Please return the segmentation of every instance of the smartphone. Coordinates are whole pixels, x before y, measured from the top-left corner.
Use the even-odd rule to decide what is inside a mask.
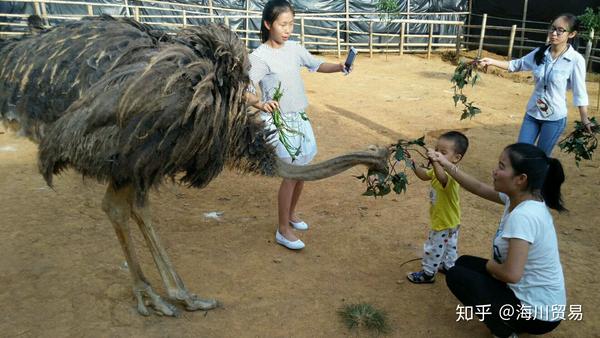
[[[351,70],[352,65],[355,59],[358,52],[354,47],[350,47],[350,49],[347,58],[345,62],[345,73],[348,74]]]

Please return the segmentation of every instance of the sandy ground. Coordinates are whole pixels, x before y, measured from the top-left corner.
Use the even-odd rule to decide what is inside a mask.
[[[167,184],[151,198],[156,227],[175,265],[189,288],[198,294],[217,298],[224,305],[209,312],[184,312],[183,318],[142,317],[136,313],[129,275],[113,229],[99,206],[105,187],[70,171],[55,180],[55,192],[47,187],[37,171],[35,144],[4,132],[0,136],[0,302],[4,309],[0,322],[0,336],[17,337],[313,337],[368,336],[367,332],[348,331],[335,312],[346,303],[367,302],[387,312],[394,337],[490,337],[488,330],[479,321],[457,321],[457,301],[447,289],[443,275],[432,285],[411,285],[404,275],[419,268],[419,261],[402,263],[420,256],[428,228],[428,185],[411,174],[408,193],[376,200],[361,196],[364,186],[351,176],[364,172],[360,167],[320,182],[308,183],[300,205],[300,214],[312,227],[300,236],[308,245],[302,252],[291,252],[274,243],[278,179],[224,172],[202,191]],[[309,112],[319,143],[319,160],[372,144],[393,143],[398,137],[411,138],[426,135],[429,145],[442,130],[461,129],[471,139],[471,146],[462,164],[464,170],[488,182],[501,149],[515,140],[532,85],[484,73],[482,82],[467,93],[484,111],[472,121],[459,121],[459,111],[452,105],[450,77],[455,67],[437,57],[406,56],[359,57],[353,75],[347,76],[305,73],[306,87],[311,104]],[[600,163],[597,159],[576,168],[572,157],[555,151],[566,167],[567,179],[563,193],[570,213],[555,216],[569,304],[583,305],[583,321],[566,320],[549,337],[591,337],[600,335],[598,276],[600,221],[597,193],[600,182]],[[460,253],[488,257],[492,239],[502,208],[462,192],[463,221],[459,244]],[[146,274],[158,290],[165,292],[139,232],[134,233]],[[589,83],[591,103],[595,108],[598,83]],[[221,220],[205,218],[204,212],[223,211]],[[570,121],[578,117],[572,109]]]

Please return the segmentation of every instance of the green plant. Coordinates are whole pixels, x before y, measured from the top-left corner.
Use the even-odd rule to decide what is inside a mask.
[[[575,121],[575,130],[559,142],[559,148],[566,153],[573,153],[575,156],[575,161],[577,168],[582,159],[591,160],[594,151],[597,147],[598,141],[596,134],[600,134],[600,127],[597,123],[595,117],[591,117],[590,122],[592,123],[591,130],[592,128],[592,133],[587,132],[584,125],[579,121]]]
[[[397,194],[407,191],[408,179],[406,173],[407,168],[413,168],[414,163],[409,152],[415,152],[428,160],[426,155],[420,151],[418,147],[426,153],[424,137],[412,140],[406,140],[400,139],[397,143],[390,145],[390,151],[391,155],[387,167],[384,171],[380,171],[370,168],[366,175],[354,176],[358,179],[367,184],[367,188],[363,195],[366,196],[380,197],[389,194],[392,190]]]
[[[302,133],[294,129],[289,127],[289,126],[283,117],[280,109],[277,109],[272,112],[273,125],[274,124],[276,128],[278,133],[278,137],[280,141],[290,155],[293,161],[300,155],[301,151],[300,146],[296,147],[293,146],[290,141],[290,137],[296,135],[300,135],[304,137]],[[273,94],[273,100],[279,103],[279,102],[283,96],[283,92],[281,88],[281,81]],[[299,117],[304,120],[308,120],[306,113],[302,112]]]
[[[462,111],[461,120],[468,118],[470,119],[481,112],[481,109],[473,105],[474,101],[468,102],[467,95],[464,95],[463,90],[464,86],[470,83],[472,88],[480,78],[478,71],[478,60],[469,61],[467,62],[460,60],[450,81],[455,84],[453,88],[454,92],[453,98],[455,106],[455,108],[460,100],[464,107]]]
[[[585,31],[586,32],[582,32],[582,37],[589,40],[589,31],[594,30],[598,35],[600,32],[600,8],[599,6],[595,12],[593,8],[587,7],[582,15],[578,17],[582,24]]]
[[[358,304],[349,304],[338,310],[338,313],[341,317],[343,321],[349,329],[359,328],[363,327],[367,329],[376,331],[378,333],[387,333],[390,329],[387,319],[386,313],[373,307],[372,305],[365,303],[360,303]]]

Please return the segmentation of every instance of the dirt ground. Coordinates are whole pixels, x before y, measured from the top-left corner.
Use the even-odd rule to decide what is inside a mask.
[[[419,261],[402,263],[420,256],[428,228],[428,185],[411,174],[408,193],[375,200],[361,196],[364,186],[352,176],[364,172],[361,167],[323,181],[308,183],[300,203],[300,214],[312,227],[300,236],[308,246],[302,252],[292,252],[274,243],[278,179],[242,175],[225,171],[203,191],[167,184],[151,198],[156,227],[172,260],[189,289],[203,296],[218,298],[223,306],[208,312],[185,312],[180,319],[141,316],[136,313],[129,277],[114,231],[99,206],[105,187],[70,171],[55,179],[55,192],[47,187],[37,171],[36,145],[3,131],[0,135],[0,302],[4,309],[0,322],[0,337],[307,337],[369,336],[367,332],[348,331],[335,312],[346,303],[367,302],[387,312],[394,337],[491,337],[489,331],[479,321],[457,321],[457,301],[446,287],[443,274],[431,285],[411,285],[404,276],[420,267]],[[443,130],[458,129],[466,133],[472,144],[461,165],[464,170],[489,183],[492,170],[503,147],[515,141],[532,85],[485,73],[481,82],[467,93],[484,111],[472,121],[459,121],[459,111],[453,107],[450,77],[455,67],[437,57],[427,60],[422,56],[376,56],[372,59],[361,55],[351,76],[304,73],[310,104],[309,112],[319,145],[318,161],[372,144],[389,144],[399,137],[410,138],[426,135],[429,145]],[[582,305],[583,321],[565,320],[549,337],[600,337],[598,278],[600,219],[597,194],[600,183],[600,162],[597,158],[576,168],[572,157],[555,151],[555,155],[564,162],[567,178],[563,193],[569,212],[555,217],[569,304]],[[491,243],[502,209],[462,191],[462,225],[459,243],[460,253],[489,257]],[[159,292],[165,292],[140,234],[134,231],[145,272]],[[598,83],[588,83],[591,106],[595,108]],[[204,217],[204,212],[223,211],[220,220]],[[579,117],[571,107],[570,122]]]

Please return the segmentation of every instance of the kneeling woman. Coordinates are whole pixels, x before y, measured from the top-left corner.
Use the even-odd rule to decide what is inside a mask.
[[[493,187],[481,182],[460,170],[442,156],[434,157],[456,181],[468,191],[485,199],[504,205],[505,209],[493,241],[492,259],[462,255],[447,273],[447,284],[452,293],[466,306],[489,306],[482,320],[496,337],[510,337],[518,333],[543,334],[551,331],[558,326],[564,315],[556,310],[565,309],[566,299],[564,281],[553,218],[548,208],[564,211],[560,191],[564,178],[562,166],[557,159],[547,157],[541,149],[530,144],[518,143],[506,147],[500,156],[498,166],[493,172]],[[500,311],[502,307],[515,309],[511,316],[503,315]]]

